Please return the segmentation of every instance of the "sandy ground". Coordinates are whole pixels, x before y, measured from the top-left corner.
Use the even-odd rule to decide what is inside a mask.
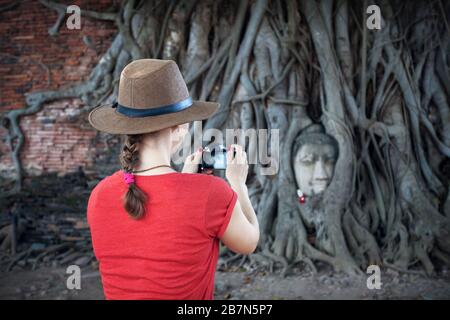
[[[354,278],[325,271],[321,271],[315,276],[309,273],[295,272],[284,278],[276,274],[265,274],[265,272],[255,272],[249,273],[243,269],[232,272],[217,271],[215,300],[292,299],[296,300],[305,299],[418,299],[423,300],[450,299],[450,277],[446,276],[431,278],[410,274],[400,274],[392,270],[383,270],[381,276],[381,289],[369,290],[366,285],[367,277]],[[87,299],[104,299],[100,277],[97,271],[89,267],[82,269],[81,290],[68,290],[66,286],[66,269],[61,267],[44,267],[33,271],[24,271],[14,270],[8,273],[0,273],[0,299]]]

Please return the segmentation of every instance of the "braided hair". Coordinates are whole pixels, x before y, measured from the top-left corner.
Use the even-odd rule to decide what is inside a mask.
[[[145,205],[147,201],[148,197],[146,193],[137,187],[134,182],[129,185],[128,190],[122,199],[123,199],[124,207],[128,213],[130,217],[137,220],[143,217],[145,213]],[[142,134],[135,134],[133,135],[126,135],[124,145],[123,143],[122,151],[119,157],[122,167],[125,172],[132,172],[133,168],[139,163],[139,150],[138,152],[139,143],[141,142],[144,135]]]

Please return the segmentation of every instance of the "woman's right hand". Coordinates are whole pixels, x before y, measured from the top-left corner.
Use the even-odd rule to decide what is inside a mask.
[[[183,166],[182,173],[197,173],[198,171],[199,164],[201,163],[202,159],[202,154],[203,150],[204,149],[200,148],[194,153],[189,155],[186,159]]]
[[[227,166],[225,175],[231,186],[242,186],[246,184],[248,170],[247,153],[243,150],[242,146],[236,144],[232,144],[227,152]],[[234,149],[236,153],[234,157],[233,156],[234,152],[233,151]]]

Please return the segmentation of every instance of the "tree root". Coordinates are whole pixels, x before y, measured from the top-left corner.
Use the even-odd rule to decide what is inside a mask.
[[[32,267],[33,272],[36,268],[38,264],[39,260],[50,254],[57,252],[64,249],[71,248],[72,246],[72,244],[68,243],[64,243],[62,244],[54,245],[47,248],[40,254],[36,257]]]
[[[408,274],[419,275],[426,278],[428,277],[427,274],[421,271],[411,270],[405,269],[401,267],[398,267],[385,261],[383,261],[383,266],[402,273]]]

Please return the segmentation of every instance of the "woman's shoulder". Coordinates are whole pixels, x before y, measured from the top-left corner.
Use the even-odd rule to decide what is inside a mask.
[[[225,180],[225,179],[222,178],[217,176],[205,174],[197,173],[183,173],[182,175],[188,179],[196,180],[209,183],[212,185],[220,185],[224,183],[227,184]]]
[[[219,176],[197,173],[183,173],[182,176],[184,179],[185,184],[193,187],[197,188],[200,186],[204,187],[198,189],[203,189],[205,193],[206,192],[213,195],[218,193],[222,194],[226,194],[230,193],[231,188],[227,181],[223,178]]]
[[[92,189],[91,191],[91,195],[94,193],[98,193],[106,187],[110,187],[114,182],[118,180],[120,172],[120,170],[117,171],[104,177],[98,181]]]
[[[170,181],[180,183],[186,184],[192,186],[207,185],[210,189],[225,188],[229,187],[225,179],[218,176],[204,174],[198,173],[186,173],[176,172],[165,176],[165,174],[154,176],[146,176],[142,178],[138,177],[136,182],[141,183],[148,181],[154,181],[160,184],[165,182],[169,183]],[[106,187],[109,191],[113,188],[121,185],[123,178],[121,170],[118,170],[110,175],[105,177],[97,183],[93,189],[92,188],[92,193],[101,193]]]

